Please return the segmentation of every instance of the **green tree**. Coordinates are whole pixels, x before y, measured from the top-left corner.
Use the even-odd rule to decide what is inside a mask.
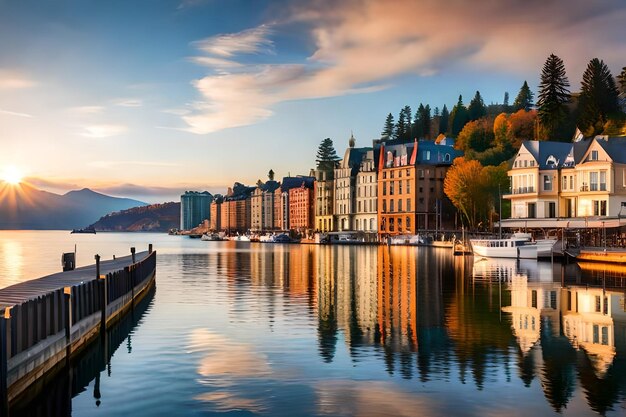
[[[401,109],[399,114],[398,121],[396,124],[394,134],[394,139],[406,139],[410,138],[410,134],[411,120],[412,116],[410,106],[406,106]]]
[[[467,109],[463,104],[462,95],[459,95],[458,101],[450,114],[450,132],[452,136],[456,137],[460,132],[468,121],[469,121],[469,117]]]
[[[521,110],[530,111],[533,105],[533,94],[530,89],[526,80],[521,88],[513,104],[513,111],[517,111]]]
[[[329,171],[334,169],[336,162],[340,160],[338,156],[334,147],[333,141],[329,138],[323,139],[318,148],[316,161],[318,170],[324,170]]]
[[[384,127],[382,132],[381,133],[381,137],[383,140],[387,140],[393,137],[394,131],[395,123],[393,115],[389,113],[386,119]]]
[[[589,63],[583,75],[581,90],[580,101],[579,126],[584,132],[590,136],[601,133],[607,120],[609,115],[619,111],[618,92],[614,79],[608,67],[602,60],[594,57]]]
[[[269,181],[274,181],[274,178],[275,174],[273,170],[271,168],[268,173],[268,177]]]
[[[506,108],[507,110],[509,106],[509,94],[507,90],[504,94],[503,106],[505,107],[505,112],[506,110],[507,112]]]
[[[424,136],[423,126],[421,122],[421,116],[424,107],[422,103],[421,102],[417,109],[413,120],[412,131],[412,137],[415,138],[420,138]]]
[[[547,59],[542,69],[538,99],[537,103],[539,119],[542,125],[542,133],[543,139],[569,139],[569,135],[564,132],[564,125],[566,124],[569,114],[566,105],[570,99],[569,82],[567,78],[563,61],[557,55],[551,54]]]
[[[619,87],[620,91],[624,96],[626,93],[626,67],[623,67],[621,74],[617,76],[619,83]]]
[[[442,109],[441,116],[439,122],[439,133],[444,133],[444,134],[448,131],[449,117],[449,112],[445,103]]]
[[[474,121],[472,120],[477,120],[482,117],[486,115],[486,107],[482,98],[479,91],[477,91],[474,97],[471,101],[468,108],[469,120]]]

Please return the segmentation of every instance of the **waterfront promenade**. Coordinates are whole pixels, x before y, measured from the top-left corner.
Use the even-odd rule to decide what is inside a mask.
[[[0,413],[7,411],[9,403],[23,393],[27,388],[81,349],[99,333],[115,322],[142,297],[153,284],[156,265],[156,255],[151,244],[148,251],[102,262],[96,255],[96,264],[20,283],[0,290],[0,393],[3,406]]]

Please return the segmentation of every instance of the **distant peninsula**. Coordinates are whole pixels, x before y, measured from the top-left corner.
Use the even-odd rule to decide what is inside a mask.
[[[107,214],[91,225],[97,231],[141,232],[143,231],[154,232],[165,232],[171,229],[180,227],[180,202],[169,202],[165,203],[136,207]]]

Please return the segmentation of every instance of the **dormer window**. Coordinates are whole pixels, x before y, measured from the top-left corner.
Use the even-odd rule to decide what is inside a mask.
[[[450,161],[450,157],[451,158],[449,153],[446,153],[444,157],[444,162],[448,162]]]
[[[547,158],[546,163],[546,165],[553,168],[559,163],[553,155],[551,155]]]
[[[598,151],[596,150],[592,150],[590,154],[589,160],[592,161],[598,161]]]

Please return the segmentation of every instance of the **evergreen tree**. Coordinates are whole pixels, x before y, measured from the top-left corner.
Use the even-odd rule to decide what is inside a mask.
[[[547,59],[542,69],[540,85],[537,104],[538,110],[538,115],[542,125],[544,139],[554,140],[555,139],[566,139],[567,133],[562,131],[564,124],[567,120],[568,112],[566,105],[570,98],[569,83],[565,70],[564,63],[558,56],[551,54]]]
[[[431,123],[432,119],[431,114],[431,110],[429,104],[425,106],[421,106],[420,115],[420,124],[422,125],[423,137],[430,138]]]
[[[439,123],[439,133],[443,133],[444,134],[448,131],[449,117],[449,112],[445,103],[442,109],[441,115]]]
[[[440,111],[438,107],[436,106],[434,109],[433,113],[433,117],[439,117],[440,115]]]
[[[475,97],[472,99],[468,108],[469,120],[473,121],[478,119],[486,115],[486,107],[482,98],[479,91],[476,91]]]
[[[412,121],[412,111],[410,106],[406,105],[403,109],[406,123],[406,127],[403,136],[402,134],[402,139],[405,140],[409,140],[411,139]]]
[[[597,58],[593,58],[589,63],[583,75],[581,88],[580,103],[579,126],[588,133],[594,135],[602,132],[605,123],[607,122],[609,114],[618,112],[619,108],[618,98],[619,94],[613,77],[609,69],[603,61]]]
[[[273,170],[271,168],[268,173],[268,177],[269,181],[274,181],[274,176],[275,174]]]
[[[530,89],[526,81],[525,80],[513,104],[513,111],[516,112],[522,109],[529,112],[533,105],[533,94]]]
[[[505,112],[507,108],[508,110],[509,102],[509,95],[508,91],[504,93],[503,107],[504,106],[505,108]]]
[[[318,148],[316,161],[318,170],[324,170],[329,171],[334,169],[336,162],[340,160],[338,156],[334,147],[333,141],[329,138],[324,138]]]
[[[459,95],[458,102],[453,108],[450,114],[450,132],[453,137],[457,136],[469,120],[468,110],[464,105],[462,99],[462,95]]]
[[[619,88],[622,95],[626,94],[626,67],[623,67],[621,74],[617,77],[619,81]]]
[[[394,139],[406,140],[410,139],[411,133],[411,121],[412,117],[411,110],[410,106],[407,105],[401,109],[395,129],[394,135]]]
[[[423,109],[423,105],[420,103],[418,110],[416,110],[412,127],[412,137],[415,138],[419,138],[423,137],[424,132],[423,131],[423,127],[421,121],[421,110],[419,109]]]
[[[394,119],[393,114],[389,113],[386,119],[384,127],[382,132],[381,133],[381,137],[383,140],[387,140],[392,138],[394,131],[395,122]]]

